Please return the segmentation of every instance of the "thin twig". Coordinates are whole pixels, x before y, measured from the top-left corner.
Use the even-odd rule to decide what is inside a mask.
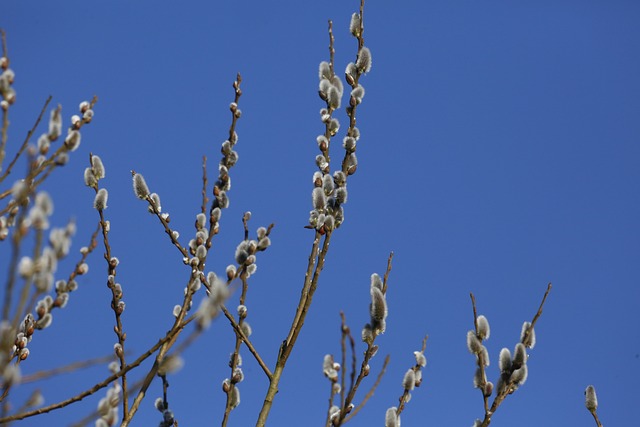
[[[132,363],[128,364],[125,369],[114,374],[90,388],[70,398],[60,402],[30,411],[6,417],[0,418],[0,424],[23,419],[62,408],[81,400],[97,392],[141,364],[159,348],[172,339],[189,323],[185,321],[180,327],[170,331],[165,337],[161,339],[153,346]]]
[[[106,363],[114,360],[114,354],[86,360],[82,360],[48,370],[38,371],[28,375],[23,376],[22,379],[21,384],[44,380],[61,374],[69,373],[94,366]]]
[[[239,324],[235,320],[232,315],[224,305],[221,305],[221,310],[227,319],[228,319],[236,334],[240,334],[242,340],[251,354],[252,354],[259,365],[262,369],[270,381],[273,375],[249,339],[244,333]]]
[[[492,417],[507,396],[515,391],[514,384],[510,381],[504,385],[501,390],[498,390],[497,394],[492,403],[490,409],[485,410],[485,415],[480,427],[488,427],[492,421]],[[546,290],[540,305],[531,323],[531,327],[527,330],[521,340],[523,343],[527,341],[531,330],[533,330],[533,325],[540,317],[542,313],[544,305],[552,287],[551,283],[549,283]]]
[[[12,169],[28,145],[30,139],[40,122],[52,98],[50,95],[46,100],[34,124],[27,134],[23,142],[18,151],[0,178],[0,184],[11,173]],[[2,146],[0,151],[4,151],[4,140]]]
[[[209,200],[207,194],[208,183],[207,170],[207,159],[206,154],[203,158],[202,167],[203,171],[202,182],[203,180],[202,193],[202,198],[201,213],[206,213],[206,208]]]
[[[375,391],[379,385],[382,378],[386,372],[386,370],[390,361],[390,355],[387,355],[384,360],[382,367],[376,378],[376,380],[363,399],[344,419],[343,424],[347,422],[352,418],[365,406],[368,401],[373,395]]]
[[[599,418],[595,409],[591,410],[588,411],[592,414],[592,415],[596,423],[597,427],[603,427],[601,422],[600,422]]]
[[[111,293],[111,307],[114,313],[116,325],[115,324],[114,331],[118,339],[119,346],[115,353],[119,360],[120,364],[121,371],[127,366],[125,356],[125,344],[126,334],[123,329],[121,315],[123,311],[121,304],[122,293],[115,282],[117,262],[112,255],[110,242],[108,237],[109,231],[105,218],[103,209],[97,208],[100,219],[100,223],[105,251],[104,257],[106,261],[108,274],[107,285]],[[128,417],[128,409],[129,393],[126,373],[121,378],[123,398],[122,396],[123,418]],[[93,156],[90,152],[89,159],[90,166],[93,166]],[[97,184],[94,188],[97,195],[98,191]]]

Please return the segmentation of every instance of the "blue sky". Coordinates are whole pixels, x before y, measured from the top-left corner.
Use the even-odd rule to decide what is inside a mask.
[[[368,2],[365,13],[365,39],[373,54],[373,70],[361,81],[368,92],[359,111],[358,171],[350,180],[345,222],[335,235],[312,310],[284,376],[268,425],[323,425],[330,387],[321,370],[323,354],[339,352],[339,310],[344,310],[356,335],[368,319],[369,275],[384,272],[389,251],[396,253],[388,297],[390,316],[374,371],[389,352],[392,366],[368,406],[351,424],[355,426],[382,425],[386,408],[397,404],[402,378],[425,334],[429,334],[425,379],[402,415],[404,425],[469,425],[483,414],[480,394],[471,386],[475,359],[466,351],[465,334],[473,326],[469,291],[476,295],[479,310],[492,323],[490,379],[496,380],[498,351],[517,342],[522,322],[533,318],[548,282],[554,286],[537,329],[538,342],[529,359],[529,380],[495,413],[493,426],[591,425],[582,394],[587,385],[594,384],[599,395],[601,420],[608,425],[629,424],[640,396],[640,336],[637,325],[639,263],[640,101],[640,3],[629,1],[564,1],[527,3],[503,1],[424,1]],[[90,151],[101,156],[106,166],[112,248],[121,261],[119,274],[128,307],[123,319],[130,350],[142,352],[167,330],[189,274],[158,223],[132,194],[129,170],[141,172],[184,237],[189,236],[200,204],[201,156],[206,153],[213,171],[228,128],[231,84],[238,70],[244,76],[237,165],[232,171],[231,207],[226,211],[207,268],[223,273],[242,237],[242,212],[253,211],[252,229],[275,222],[270,250],[260,255],[247,302],[254,343],[271,367],[294,312],[313,235],[306,229],[318,135],[323,129],[318,115],[317,66],[328,57],[326,19],[334,19],[338,71],[354,59],[356,46],[347,29],[356,1],[325,2],[263,1],[193,2],[179,6],[167,2],[49,3],[4,2],[0,25],[7,33],[18,101],[11,111],[10,145],[18,146],[49,93],[68,119],[80,101],[99,95],[94,122],[83,131],[83,142],[70,164],[50,179],[46,188],[55,198],[55,225],[77,217],[76,249],[85,244],[98,219],[92,207],[93,193],[81,181]],[[115,340],[104,262],[99,249],[69,306],[55,315],[53,328],[35,337],[24,372],[109,353]],[[169,400],[181,425],[219,424],[224,404],[220,383],[228,374],[226,363],[234,338],[222,319],[185,353],[186,366],[171,382]],[[267,383],[247,353],[241,405],[232,415],[231,425],[254,425]],[[69,397],[107,376],[106,366],[46,382],[42,389],[48,404]],[[96,407],[100,393],[77,405],[18,425],[71,425]],[[134,425],[153,425],[161,420],[152,402],[162,389],[155,383]],[[76,254],[58,269],[67,273]]]

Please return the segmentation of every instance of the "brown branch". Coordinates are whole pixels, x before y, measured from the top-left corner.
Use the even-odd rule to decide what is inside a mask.
[[[233,394],[233,390],[236,386],[237,381],[234,380],[234,375],[235,371],[238,366],[240,348],[242,344],[245,335],[242,330],[246,314],[242,315],[239,313],[238,329],[234,329],[236,337],[235,338],[235,344],[230,363],[230,376],[229,387],[226,391],[226,398],[225,409],[222,422],[222,427],[227,425],[231,411],[234,409]],[[240,278],[242,282],[242,291],[239,302],[240,305],[244,305],[246,300],[248,286],[246,270],[243,269]],[[248,232],[247,223],[250,216],[246,212],[243,216],[243,221],[245,232],[245,240],[248,240]]]
[[[390,355],[387,355],[384,360],[382,367],[376,379],[376,380],[363,399],[344,419],[343,424],[347,422],[352,418],[365,406],[368,401],[373,395],[386,371],[390,360]]]
[[[237,73],[236,79],[232,85],[234,89],[234,100],[230,107],[232,118],[228,133],[228,140],[232,148],[237,141],[236,127],[237,122],[241,115],[238,106],[239,100],[242,95],[242,91],[240,87],[242,81],[242,77],[240,73]],[[218,207],[217,197],[220,190],[216,183],[213,188],[213,193],[215,197],[212,201],[209,211],[209,233],[205,245],[207,249],[211,249],[213,236],[217,233],[216,227],[217,223],[212,214],[215,208]],[[226,153],[220,163],[230,169],[232,165],[227,161],[228,157]]]
[[[486,415],[489,410],[489,396],[486,395],[485,390],[485,385],[484,380],[486,377],[486,369],[484,358],[482,353],[477,355],[477,363],[478,367],[481,371],[481,376],[483,383],[478,385],[478,389],[481,391],[483,399],[483,404]],[[476,306],[476,301],[473,293],[470,293],[470,297],[472,302],[473,313],[474,319],[473,317],[474,329],[477,337],[478,335],[478,322],[477,320],[478,316]],[[478,338],[481,343],[483,339]]]
[[[22,384],[43,380],[62,374],[74,372],[79,370],[106,363],[114,360],[114,355],[110,354],[110,355],[100,357],[86,360],[82,360],[48,370],[39,371],[22,377],[21,385]]]
[[[596,423],[597,427],[603,427],[601,422],[600,422],[599,418],[595,409],[591,410],[588,411],[592,414],[592,415]]]
[[[207,157],[203,156],[202,168],[203,170],[202,183],[203,181],[202,192],[202,198],[201,213],[205,214],[207,205],[209,200],[207,194],[208,183],[207,170]]]
[[[510,394],[514,392],[515,388],[513,383],[510,381],[500,390],[498,390],[497,394],[492,403],[491,408],[485,411],[485,415],[480,427],[488,427],[492,421],[492,417],[498,408],[506,398]],[[524,335],[521,339],[521,342],[526,342],[535,323],[540,317],[542,313],[544,305],[552,287],[551,283],[549,283],[546,290],[540,305],[531,323],[531,327],[525,331]]]
[[[399,399],[399,406],[397,407],[396,414],[399,417],[403,411],[406,404],[410,400],[410,395],[411,389],[404,389],[403,393]],[[425,336],[422,342],[421,352],[424,353],[428,337],[429,336]],[[422,366],[417,363],[411,368],[415,372],[421,371]],[[419,383],[415,383],[415,387],[419,387]]]
[[[132,363],[128,364],[126,368],[108,377],[104,380],[96,384],[92,387],[70,398],[60,402],[30,411],[6,417],[0,418],[0,424],[12,421],[19,420],[49,412],[65,407],[97,392],[141,364],[159,348],[174,337],[181,330],[189,323],[185,322],[178,328],[170,331],[165,337],[161,339],[153,346]]]
[[[120,305],[122,293],[117,289],[115,279],[117,273],[116,269],[117,263],[113,262],[110,243],[108,237],[109,231],[105,219],[103,209],[97,209],[99,214],[105,252],[104,257],[106,261],[108,275],[107,286],[111,292],[111,307],[114,313],[116,325],[114,331],[118,339],[119,348],[115,353],[120,363],[120,369],[122,370],[127,366],[125,358],[125,344],[126,334],[123,329],[121,315],[123,311]],[[127,418],[128,412],[128,407],[129,393],[126,373],[121,376],[123,399],[122,397],[123,413],[123,417]],[[93,165],[93,155],[90,153],[90,165]],[[97,194],[98,190],[97,184],[94,189]]]
[[[196,317],[192,316],[187,320],[184,319],[191,303],[194,292],[187,286],[188,291],[185,295],[181,309],[179,314],[175,320],[173,325],[167,334],[168,339],[163,342],[159,349],[158,353],[152,366],[146,375],[126,417],[123,417],[121,427],[125,427],[129,425],[145,396],[149,386],[155,377],[161,364],[169,350],[172,348],[179,335],[186,325]],[[199,330],[195,330],[193,334],[198,334]],[[188,340],[189,344],[193,340]]]
[[[262,369],[270,381],[273,375],[249,339],[244,333],[239,324],[235,320],[232,315],[224,305],[222,305],[221,310],[227,319],[228,319],[236,334],[240,334],[242,340],[251,354],[252,354],[259,365]]]
[[[531,322],[531,329],[533,329],[535,325],[535,324],[542,314],[543,308],[544,305],[552,287],[552,283],[548,283],[548,285],[538,310]],[[527,338],[529,334],[529,328],[526,332],[524,339],[525,338]]]
[[[389,255],[388,259],[387,266],[385,273],[383,277],[383,288],[382,290],[383,294],[386,294],[389,275],[392,269],[392,261],[394,254],[393,250]]]
[[[361,364],[360,371],[354,383],[353,379],[347,396],[341,410],[339,423],[343,422],[349,413],[349,407],[353,401],[360,385],[364,378],[369,375],[369,363],[378,350],[378,346],[374,344],[378,335],[375,331],[372,331],[373,337],[371,341],[367,341],[367,348],[365,351],[363,360]],[[388,278],[392,267],[391,260],[394,254],[390,253],[387,264],[387,268],[385,272],[383,286],[386,295]]]

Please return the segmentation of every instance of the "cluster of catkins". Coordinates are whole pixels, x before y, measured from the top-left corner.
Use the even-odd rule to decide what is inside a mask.
[[[159,422],[159,427],[173,427],[175,423],[174,414],[168,407],[168,403],[167,403],[161,398],[157,398],[155,401],[155,405],[156,409],[162,413],[162,419],[160,423]]]
[[[402,386],[404,390],[403,397],[403,403],[409,402],[411,398],[411,391],[413,391],[415,387],[419,387],[422,382],[422,369],[427,365],[427,360],[424,354],[424,349],[420,350],[414,351],[414,355],[416,363],[414,366],[407,370],[402,381]],[[394,406],[388,409],[385,414],[385,427],[400,427],[401,424],[400,415],[398,415],[398,408]]]
[[[235,409],[240,403],[240,392],[237,384],[244,380],[244,374],[242,370],[242,359],[240,354],[231,354],[229,364],[231,368],[234,364],[234,356],[235,358],[235,366],[231,378],[226,378],[222,383],[222,388],[223,392],[227,393],[229,397],[229,402],[231,409]]]
[[[341,364],[335,361],[333,355],[328,354],[324,356],[323,363],[323,375],[332,383],[332,394],[336,395],[342,393],[341,385],[338,379],[339,379],[338,374],[341,368]],[[338,405],[332,405],[329,410],[329,419],[332,425],[336,425],[339,421],[341,409]],[[350,403],[346,412],[350,413],[354,406],[353,403]]]
[[[313,176],[314,188],[312,194],[313,209],[310,213],[309,225],[324,234],[340,226],[344,219],[344,212],[342,206],[347,200],[347,176],[354,174],[357,168],[356,145],[360,137],[360,132],[356,126],[353,117],[355,107],[361,103],[365,92],[363,86],[359,84],[359,76],[371,70],[371,54],[369,49],[363,46],[359,49],[357,60],[348,64],[345,73],[345,78],[351,89],[349,105],[346,109],[347,114],[352,120],[343,141],[343,146],[345,153],[342,169],[331,175],[330,170],[329,149],[331,138],[338,133],[340,126],[338,119],[333,116],[333,112],[340,108],[344,89],[341,79],[335,74],[332,63],[324,61],[319,64],[319,97],[326,102],[326,107],[320,110],[321,120],[325,126],[325,133],[316,138],[320,154],[316,156],[316,164],[319,170]],[[353,13],[349,29],[354,37],[360,38],[362,33],[362,19],[358,13]]]
[[[375,272],[371,277],[371,281],[370,292],[371,296],[370,313],[370,322],[365,325],[362,332],[362,340],[371,344],[376,336],[384,333],[386,329],[386,318],[388,313],[384,285],[382,278]]]
[[[213,194],[215,198],[212,205],[211,214],[213,217],[213,210],[218,209],[224,209],[229,207],[229,200],[227,194],[231,187],[231,179],[229,173],[229,169],[237,163],[239,157],[237,152],[233,149],[238,140],[238,135],[234,130],[230,137],[221,144],[221,152],[223,156],[219,164],[219,174],[213,188]],[[234,116],[234,120],[240,118],[242,113],[236,102],[232,102],[229,107]],[[237,80],[233,87],[239,90]],[[216,234],[218,230],[216,226],[212,231]]]
[[[2,72],[0,75],[0,94],[3,99],[0,103],[0,107],[5,111],[15,102],[16,98],[16,94],[15,90],[12,86],[15,78],[15,74],[13,70],[9,68],[9,59],[4,56],[0,58],[0,68]]]
[[[94,112],[89,101],[84,101],[79,104],[79,114],[74,114],[71,118],[71,123],[67,131],[67,135],[64,140],[62,147],[56,151],[54,162],[58,165],[64,165],[69,161],[68,152],[77,150],[80,145],[81,139],[80,127],[91,122],[94,116]],[[56,141],[62,134],[62,112],[61,105],[51,111],[48,132],[44,133],[38,138],[36,147],[37,151],[36,164],[39,165],[45,162],[48,153],[52,142]]]
[[[500,376],[497,383],[497,394],[509,394],[525,383],[528,375],[527,362],[528,356],[526,348],[533,348],[535,344],[535,332],[530,322],[523,323],[520,342],[516,344],[513,355],[508,348],[504,348],[500,351],[499,362]],[[482,344],[483,340],[489,339],[490,333],[490,327],[487,318],[480,314],[476,319],[477,331],[470,330],[467,334],[467,346],[469,351],[476,356],[478,367],[474,376],[474,386],[482,390],[486,397],[492,396],[494,384],[486,379],[485,367],[489,366],[489,356],[486,347]]]
[[[108,194],[107,190],[103,188],[98,189],[99,180],[103,179],[106,175],[106,170],[100,157],[96,155],[90,155],[90,162],[91,166],[86,168],[84,172],[84,181],[85,185],[96,190],[96,195],[94,199],[94,208],[101,211],[107,208]]]
[[[113,381],[107,391],[105,397],[101,398],[97,406],[97,410],[99,417],[95,423],[95,427],[109,427],[119,424],[118,407],[121,401],[121,387],[118,381]],[[119,366],[116,362],[112,362],[109,366],[110,371],[116,374],[119,370]]]
[[[55,282],[56,296],[47,295],[37,301],[35,307],[35,313],[28,313],[19,325],[11,353],[11,358],[15,357],[24,361],[29,355],[28,343],[32,340],[32,336],[35,330],[41,330],[50,326],[53,320],[52,313],[53,308],[65,308],[69,298],[69,293],[77,289],[78,285],[75,279],[54,281],[59,260],[67,256],[71,245],[71,237],[75,234],[76,228],[74,222],[70,222],[65,228],[53,228],[49,235],[49,242],[35,258],[27,256],[22,257],[18,263],[18,272],[21,278],[34,285],[36,291],[39,295],[51,293]],[[53,204],[48,194],[40,191],[35,198],[35,202],[22,223],[24,227],[33,229],[41,232],[49,228],[48,218],[53,212]],[[80,263],[76,268],[72,277],[88,273],[88,264]],[[87,247],[82,250],[88,251]]]

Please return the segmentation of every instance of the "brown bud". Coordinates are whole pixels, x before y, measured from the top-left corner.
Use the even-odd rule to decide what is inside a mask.
[[[355,81],[351,74],[347,73],[345,73],[345,78],[347,82],[350,86],[354,86],[355,85]]]

